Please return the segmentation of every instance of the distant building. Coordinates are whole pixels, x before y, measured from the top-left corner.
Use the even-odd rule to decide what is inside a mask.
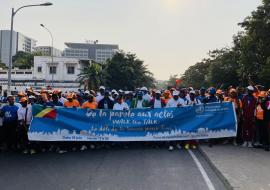
[[[36,43],[37,41],[18,32],[13,31],[13,37],[12,52],[12,56],[13,56],[19,51],[27,52],[31,53],[31,52],[35,51]],[[7,66],[9,62],[9,58],[10,40],[10,34],[11,34],[10,30],[0,30],[0,61],[6,64]]]
[[[62,55],[62,51],[58,49],[54,48],[53,48],[50,46],[37,46],[35,49],[36,52],[41,52],[43,56],[51,56],[52,54],[52,48],[53,50],[53,56],[57,57],[61,57]]]
[[[69,48],[66,48],[63,52],[63,56],[66,57],[82,59],[82,60],[85,59],[93,60],[99,63],[104,63],[107,59],[111,59],[116,51],[118,51],[119,47],[118,45],[105,44],[89,43],[72,43],[66,42],[65,45]]]

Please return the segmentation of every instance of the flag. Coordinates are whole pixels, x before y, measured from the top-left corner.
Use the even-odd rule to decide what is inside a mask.
[[[57,113],[55,109],[47,107],[40,105],[34,105],[33,108],[32,113],[33,111],[33,117],[42,118],[44,118],[55,119],[57,115]]]

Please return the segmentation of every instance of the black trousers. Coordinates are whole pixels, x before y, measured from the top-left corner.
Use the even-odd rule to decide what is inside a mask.
[[[12,148],[16,149],[17,143],[17,127],[18,123],[16,122],[7,122],[9,123],[4,123],[3,126],[3,133],[4,137],[3,140],[7,145],[7,146],[9,149]]]
[[[19,125],[18,128],[17,132],[18,136],[18,144],[19,144],[21,149],[28,149],[30,148],[30,144],[29,142],[27,133],[29,128],[29,125],[25,126]]]

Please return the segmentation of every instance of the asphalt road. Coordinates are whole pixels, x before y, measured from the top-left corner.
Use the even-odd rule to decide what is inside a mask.
[[[141,148],[117,149],[109,149],[89,150],[82,152],[70,152],[65,154],[49,153],[44,153],[31,156],[23,155],[16,153],[0,153],[0,189],[3,190],[208,190],[209,186],[189,152],[184,150],[177,150],[170,152],[164,147],[159,149],[147,147],[139,147]],[[210,181],[216,190],[221,190],[225,189],[222,183],[208,165],[202,156],[196,151],[192,151],[198,160]]]

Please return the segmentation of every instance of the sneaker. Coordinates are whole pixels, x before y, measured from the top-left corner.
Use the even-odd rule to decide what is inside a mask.
[[[196,145],[192,145],[192,149],[197,149],[197,146]]]
[[[236,141],[235,139],[233,142],[234,147],[235,146],[239,146],[238,145]]]
[[[253,148],[252,142],[248,142],[248,148]]]
[[[179,144],[176,144],[176,146],[180,151],[182,148],[183,147]]]
[[[186,144],[185,147],[186,150],[190,149],[189,148],[189,144]]]
[[[54,148],[54,146],[52,144],[49,148],[49,152],[52,152]]]
[[[42,153],[46,152],[46,150],[47,149],[43,148],[41,149]]]
[[[229,139],[228,141],[227,139],[223,141],[222,144],[223,145],[229,144]]]
[[[30,153],[32,155],[37,153],[36,150],[32,149],[31,148]]]
[[[175,150],[174,149],[174,147],[173,146],[169,146],[168,150],[171,151]]]
[[[249,142],[245,141],[244,142],[242,145],[242,147],[247,147],[248,143]]]
[[[58,152],[59,154],[63,154],[67,152],[66,150],[59,150]]]
[[[254,145],[254,147],[259,147],[260,145],[260,143],[259,142],[255,142]]]
[[[28,154],[28,150],[27,149],[23,150],[22,154],[23,153],[24,154]]]
[[[83,145],[82,146],[80,150],[82,151],[87,150],[87,146]]]

